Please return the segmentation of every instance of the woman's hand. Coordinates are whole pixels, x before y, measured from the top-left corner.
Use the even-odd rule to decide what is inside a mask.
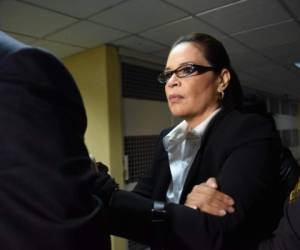
[[[229,196],[217,190],[218,186],[215,178],[209,178],[206,182],[195,186],[192,191],[187,197],[185,204],[187,206],[194,209],[198,209],[203,212],[207,213],[211,215],[219,216],[223,216],[229,213],[233,213],[234,211],[233,204],[234,206],[234,200]]]

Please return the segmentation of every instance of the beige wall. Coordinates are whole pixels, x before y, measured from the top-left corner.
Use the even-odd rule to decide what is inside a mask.
[[[110,172],[117,182],[123,185],[123,142],[121,118],[121,91],[120,66],[119,57],[116,49],[108,46],[102,46],[68,57],[63,60],[65,64],[70,70],[76,81],[82,96],[87,113],[88,123],[85,139],[89,152],[99,161],[101,161],[110,167]],[[126,241],[119,238],[113,237],[112,244],[114,250],[126,250]]]
[[[128,98],[123,98],[123,113],[124,135],[127,136],[152,135],[158,135],[162,129],[172,126],[174,118],[171,115],[166,102],[158,101],[144,100]]]

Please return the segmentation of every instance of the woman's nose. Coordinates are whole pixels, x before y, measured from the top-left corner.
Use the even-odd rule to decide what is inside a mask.
[[[170,77],[166,83],[167,86],[170,87],[174,87],[179,85],[180,83],[179,79],[178,78],[174,72],[171,77]]]

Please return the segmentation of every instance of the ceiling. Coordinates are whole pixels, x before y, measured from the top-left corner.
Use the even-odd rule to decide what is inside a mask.
[[[124,51],[130,51],[149,59],[163,62],[173,41],[181,35],[193,32],[199,32],[208,33],[221,40],[227,49],[243,85],[253,88],[300,100],[300,70],[294,66],[294,62],[300,61],[300,0],[150,0],[0,0],[0,29],[31,45],[46,48],[61,58],[106,43],[119,47]]]

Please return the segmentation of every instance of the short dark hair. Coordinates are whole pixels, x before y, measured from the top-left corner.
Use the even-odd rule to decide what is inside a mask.
[[[240,82],[236,73],[231,65],[230,59],[227,52],[222,43],[213,37],[207,34],[201,33],[193,33],[186,35],[182,36],[173,43],[171,50],[178,45],[185,42],[191,42],[197,44],[203,48],[204,55],[206,59],[211,65],[217,69],[216,73],[220,73],[223,68],[227,68],[231,76],[230,81],[228,86],[224,92],[224,97],[222,103],[221,102],[222,107],[233,109],[231,108],[240,109],[242,105],[243,94]]]

